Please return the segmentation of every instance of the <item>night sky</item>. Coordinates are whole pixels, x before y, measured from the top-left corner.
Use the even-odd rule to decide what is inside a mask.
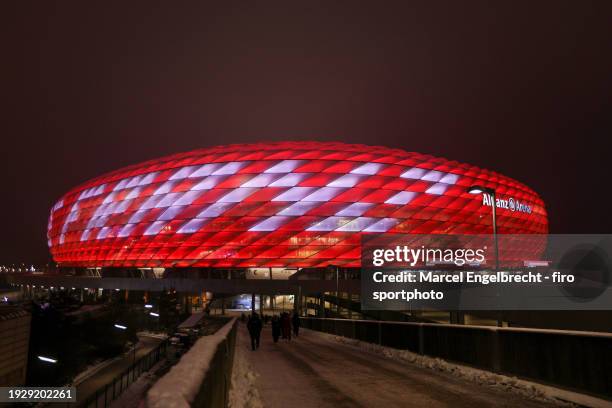
[[[437,155],[491,169],[522,181],[539,193],[547,204],[552,233],[612,233],[610,152],[612,124],[612,2],[563,1],[490,2],[440,1],[366,2],[165,2],[165,7],[145,2],[15,1],[3,4],[0,14],[1,69],[2,191],[0,198],[3,231],[0,249],[0,263],[41,263],[49,260],[45,234],[49,209],[60,196],[76,184],[122,166],[173,153],[220,144],[281,140],[328,140],[381,145]]]

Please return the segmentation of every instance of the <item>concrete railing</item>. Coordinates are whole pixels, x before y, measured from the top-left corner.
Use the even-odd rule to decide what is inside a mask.
[[[200,338],[170,371],[156,382],[147,394],[146,403],[148,408],[190,407],[227,407],[232,369],[236,337],[236,319],[234,318],[214,334]]]
[[[515,376],[606,398],[612,399],[612,334],[606,333],[518,328],[506,328],[423,323],[311,318],[302,318],[303,327],[379,345],[406,350],[433,357],[437,357],[506,375]]]

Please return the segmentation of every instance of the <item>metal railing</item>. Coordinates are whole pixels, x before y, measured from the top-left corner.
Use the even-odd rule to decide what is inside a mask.
[[[105,408],[111,405],[112,401],[116,399],[133,383],[144,373],[148,371],[165,356],[168,344],[168,340],[163,340],[157,347],[138,359],[110,382],[105,385],[89,396],[85,399],[77,403],[77,407],[92,408]]]
[[[524,328],[505,328],[489,326],[471,326],[444,324],[320,318],[302,318],[302,326],[309,329],[398,349],[408,350],[419,354],[448,360],[506,375],[516,376],[599,396],[608,399],[612,399],[612,333],[604,333]]]

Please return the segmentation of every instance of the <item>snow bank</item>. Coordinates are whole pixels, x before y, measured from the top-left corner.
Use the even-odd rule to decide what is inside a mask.
[[[549,403],[559,406],[573,406],[577,405],[591,407],[612,407],[611,403],[602,399],[516,378],[497,374],[487,371],[448,362],[439,358],[435,358],[421,355],[405,350],[391,348],[331,334],[310,330],[313,334],[390,358],[403,360],[424,368],[445,372],[482,386],[488,386],[508,392],[516,393],[527,398],[542,402]]]
[[[263,406],[259,393],[255,385],[257,375],[248,360],[245,354],[245,348],[237,346],[235,351],[231,382],[231,386],[229,396],[229,408],[262,408]],[[240,329],[236,335],[243,336],[244,332]],[[240,344],[239,339],[236,344]]]
[[[233,319],[212,335],[202,337],[192,346],[190,350],[181,357],[180,361],[150,389],[147,394],[147,408],[169,408],[190,407],[199,392],[210,367],[211,362],[219,346],[226,338],[237,320]]]

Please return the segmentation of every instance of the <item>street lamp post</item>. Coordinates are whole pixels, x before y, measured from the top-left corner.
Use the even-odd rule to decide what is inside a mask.
[[[497,272],[499,269],[499,260],[498,237],[497,231],[496,210],[496,193],[494,189],[476,185],[473,185],[467,189],[467,192],[471,194],[487,194],[491,196],[492,200],[492,222],[494,243],[495,259],[495,271]]]
[[[499,256],[498,239],[496,217],[496,193],[494,189],[476,185],[473,185],[466,190],[471,194],[487,194],[491,196],[492,200],[492,223],[494,240],[495,262],[495,272],[499,271]],[[503,326],[501,313],[498,311],[497,324],[499,327]]]

